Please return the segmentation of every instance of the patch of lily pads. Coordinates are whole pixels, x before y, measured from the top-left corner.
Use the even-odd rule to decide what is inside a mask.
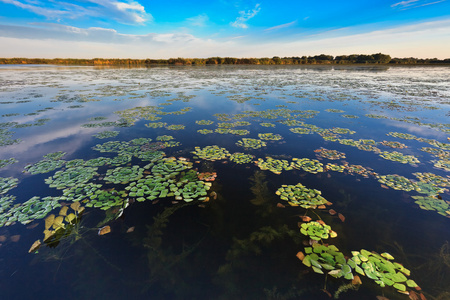
[[[56,197],[48,197],[42,198],[35,196],[23,203],[14,206],[7,211],[7,212],[0,215],[0,226],[7,226],[11,225],[15,222],[19,222],[23,224],[28,224],[35,220],[44,218],[47,214],[55,208],[61,206],[58,202],[59,199]]]
[[[90,167],[84,166],[82,167],[77,167],[69,168],[65,170],[58,171],[52,176],[46,179],[45,182],[47,184],[52,188],[63,189],[76,186],[80,184],[86,183],[90,180],[96,175],[98,175],[96,171],[97,171],[97,167]]]
[[[248,138],[243,138],[236,143],[236,145],[243,147],[246,149],[259,149],[268,145],[263,141],[258,139]]]
[[[313,221],[309,221],[311,222],[303,223],[300,226],[300,232],[304,235],[308,236],[310,239],[314,240],[319,241],[330,238],[330,237],[333,238],[337,236],[337,233],[330,228],[332,227],[328,225],[323,222]]]
[[[216,145],[211,145],[213,146],[207,146],[203,148],[197,147],[195,147],[195,149],[192,153],[196,156],[202,159],[213,161],[220,160],[228,158],[231,154],[224,148],[220,147]]]
[[[171,158],[164,158],[160,160],[150,168],[153,175],[160,176],[163,178],[170,178],[174,177],[179,174],[180,174],[181,171],[192,168],[192,163],[187,161],[177,159],[173,157],[169,157]]]
[[[104,180],[108,183],[121,184],[125,184],[131,181],[133,181],[137,180],[143,176],[144,169],[136,165],[128,167],[127,166],[123,167],[117,167],[113,169],[108,169],[104,178]]]
[[[0,159],[0,168],[3,168],[7,166],[8,165],[10,165],[18,162],[18,160],[14,158],[11,158],[7,159]]]
[[[230,161],[239,164],[251,163],[253,161],[254,157],[253,155],[241,153],[242,152],[237,152],[230,155]]]
[[[319,172],[324,172],[323,165],[322,163],[315,159],[312,160],[307,158],[293,158],[291,163],[291,167],[299,170],[302,169],[307,172],[314,174],[321,173]]]
[[[283,137],[282,136],[278,134],[268,133],[259,133],[258,135],[259,139],[264,140],[274,140],[274,141],[283,139]]]
[[[314,150],[314,152],[320,157],[332,160],[344,159],[345,157],[345,153],[337,151],[338,150],[331,150],[323,148],[322,148]]]
[[[328,205],[331,203],[321,196],[321,191],[314,189],[310,189],[306,187],[300,183],[294,185],[282,185],[276,192],[280,199],[286,201],[292,206],[299,206],[308,209],[312,208],[314,209],[321,205]]]
[[[214,121],[210,120],[199,120],[195,121],[196,124],[201,125],[210,125],[214,123]]]
[[[258,167],[262,170],[268,170],[276,174],[280,174],[284,170],[292,170],[292,166],[290,165],[289,161],[276,159],[270,157],[266,157],[266,159],[259,158],[257,162],[256,163]]]
[[[450,205],[449,201],[446,201],[438,198],[434,196],[411,196],[416,200],[415,203],[418,204],[421,209],[431,211],[435,211],[439,214],[446,217],[450,218]]]
[[[394,189],[399,190],[407,191],[411,191],[416,189],[416,186],[414,182],[407,178],[406,177],[394,174],[390,174],[388,175],[379,175],[378,177],[378,181],[383,184]]]
[[[385,159],[398,162],[405,164],[407,163],[412,164],[420,163],[420,162],[415,156],[411,155],[405,155],[399,152],[395,151],[392,152],[384,151],[380,153],[379,156]]]
[[[103,131],[94,135],[93,136],[98,139],[103,139],[115,137],[119,134],[119,131]]]
[[[13,177],[9,177],[5,178],[4,177],[0,177],[0,195],[2,195],[6,193],[10,190],[16,187],[18,182],[18,179]]]

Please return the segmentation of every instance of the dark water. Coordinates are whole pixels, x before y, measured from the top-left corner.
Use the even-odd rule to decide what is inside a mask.
[[[349,280],[317,274],[298,259],[295,254],[309,246],[309,238],[300,232],[298,223],[305,214],[316,220],[321,219],[337,233],[337,237],[320,241],[335,246],[348,258],[362,249],[379,253],[387,252],[411,272],[410,277],[423,289],[406,288],[423,294],[428,299],[449,299],[450,265],[449,190],[426,194],[389,187],[379,181],[381,175],[396,174],[408,178],[412,184],[420,182],[412,173],[428,171],[449,181],[450,161],[449,133],[450,73],[449,68],[297,67],[264,66],[125,69],[99,69],[87,67],[26,67],[7,66],[0,68],[1,160],[14,158],[18,161],[0,168],[0,178],[18,178],[17,187],[2,191],[1,197],[16,196],[0,216],[34,196],[62,196],[63,190],[49,187],[44,181],[57,171],[70,169],[64,166],[45,173],[32,175],[24,170],[26,166],[41,161],[46,154],[62,151],[64,161],[102,157],[115,158],[117,153],[102,153],[92,149],[95,145],[113,141],[130,141],[137,138],[150,138],[153,144],[158,136],[169,135],[180,145],[162,149],[166,157],[187,158],[198,172],[217,172],[217,177],[207,194],[211,200],[186,202],[169,197],[141,202],[130,196],[122,196],[123,204],[107,211],[87,206],[72,229],[53,243],[44,242],[45,216],[25,224],[18,221],[0,226],[0,284],[2,299],[122,299],[129,297],[136,299],[330,299],[326,292],[341,299],[373,299],[382,295],[390,299],[409,299],[391,286],[381,287],[373,280],[360,274],[362,285],[351,285]],[[375,173],[365,176],[347,170],[343,172],[328,170],[314,174],[303,169],[283,170],[278,174],[262,169],[254,162],[267,157],[294,162],[293,158],[317,159],[320,147],[345,153],[345,158],[336,160],[320,157],[321,164],[360,165]],[[282,200],[274,193],[283,185],[294,185],[298,183],[320,192],[332,204],[325,209],[304,209]],[[225,148],[231,153],[240,152],[253,155],[252,163],[236,164],[228,158],[215,161],[197,157],[191,151],[213,145]],[[377,152],[360,150],[354,145],[345,145],[337,139],[373,139],[380,151],[397,152],[417,158],[421,162],[405,163],[384,159]],[[282,140],[266,140],[267,145],[259,149],[246,149],[235,144],[243,138],[258,139],[258,133],[281,134]],[[128,183],[113,185],[102,180],[108,170],[117,166],[106,165],[98,168],[96,176],[90,182],[103,185],[98,190],[124,191]],[[448,210],[422,210],[411,196],[429,196],[442,201]],[[249,131],[244,135],[212,133],[200,134],[199,129],[217,130],[220,123],[232,123],[239,121],[250,122],[230,129]],[[334,141],[324,139],[319,133],[340,127],[350,129],[355,133],[338,133]],[[381,141],[397,141],[408,147],[397,149],[382,145]],[[118,136],[100,139],[93,135],[105,131],[118,131]],[[134,156],[126,166],[136,165],[142,168],[149,163]],[[316,126],[310,134],[293,133],[291,128],[310,128]],[[390,132],[413,134],[413,140],[386,134]],[[43,243],[35,253],[27,253],[36,239]],[[166,127],[150,128],[145,124],[165,121]],[[100,236],[97,229],[109,225],[112,232]],[[346,217],[344,222],[329,213],[330,208]],[[175,124],[186,126],[180,130],[169,130],[166,126]],[[212,120],[212,125],[198,125],[198,120]],[[73,201],[59,199],[59,204],[68,207]],[[436,152],[425,152],[422,147],[432,147]],[[123,207],[130,203],[119,217],[118,209]],[[297,125],[287,124],[288,119],[298,121]],[[263,127],[260,123],[272,123],[274,127]],[[47,213],[58,215],[59,207]],[[85,198],[82,207],[91,201]],[[103,122],[117,122],[94,126]]]

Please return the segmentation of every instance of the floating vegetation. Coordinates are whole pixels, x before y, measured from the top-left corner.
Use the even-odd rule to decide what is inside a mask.
[[[198,179],[202,181],[214,181],[217,177],[217,173],[215,172],[202,172],[197,174]]]
[[[239,164],[251,163],[253,161],[254,157],[253,155],[241,153],[242,152],[237,152],[230,155],[230,161]]]
[[[278,134],[268,133],[259,133],[258,135],[259,139],[264,140],[280,140],[284,138],[282,136]]]
[[[195,182],[190,182],[186,183],[183,187],[176,192],[173,193],[176,195],[175,199],[177,200],[181,200],[181,199],[186,202],[190,202],[198,198],[199,201],[206,201],[207,199],[207,192],[210,188],[211,184],[210,182],[197,181]]]
[[[178,189],[177,185],[175,184],[174,180],[168,180],[158,176],[148,176],[135,182],[131,182],[125,189],[129,191],[128,196],[134,198],[140,202],[147,200],[153,200],[159,198],[163,198],[174,195],[172,191],[177,191]]]
[[[309,189],[304,186],[300,183],[294,185],[282,185],[276,192],[277,195],[280,196],[280,199],[286,201],[292,206],[300,206],[306,209],[314,208],[314,209],[321,205],[328,205],[330,204],[325,198],[321,196],[321,191],[314,189]]]
[[[25,166],[25,171],[28,172],[32,174],[47,173],[64,166],[65,161],[61,160],[56,160],[44,159],[34,164]]]
[[[370,114],[366,114],[365,116],[370,118],[377,119],[389,119],[389,117],[382,115]]]
[[[408,147],[404,144],[399,142],[393,141],[383,141],[379,144],[386,146],[397,149],[403,149]]]
[[[302,121],[294,120],[286,120],[279,122],[281,123],[288,126],[292,127],[293,126],[299,126],[303,125],[303,122]]]
[[[290,128],[289,130],[294,133],[301,134],[310,134],[311,132],[312,131],[308,128],[296,127],[294,128]]]
[[[179,160],[175,158],[171,157],[172,158],[164,158],[160,160],[154,165],[152,166],[151,171],[154,175],[160,176],[164,178],[171,178],[179,174],[181,171],[192,168],[192,163],[183,160]]]
[[[299,170],[302,169],[307,172],[315,174],[319,173],[324,171],[322,163],[315,159],[311,160],[307,158],[293,158],[291,163],[291,167]]]
[[[450,178],[449,176],[445,177],[428,172],[420,173],[422,172],[417,172],[412,174],[417,177],[420,181],[442,187],[450,187]]]
[[[354,134],[357,132],[346,128],[335,127],[331,129],[329,129],[329,130],[334,133],[337,134]]]
[[[8,129],[6,129],[0,128],[0,146],[7,146],[19,143],[22,141],[19,139],[12,139],[11,137],[13,133],[13,132],[8,131]]]
[[[344,113],[345,111],[338,109],[325,109],[325,111],[335,113]]]
[[[345,153],[337,151],[338,150],[331,150],[323,148],[322,148],[314,150],[317,156],[328,159],[333,160],[344,159],[345,157]]]
[[[391,286],[400,292],[405,292],[407,295],[406,287],[415,288],[419,286],[414,281],[405,277],[410,275],[410,271],[400,264],[392,261],[394,257],[387,253],[378,254],[363,249],[359,251],[352,251],[353,256],[351,259],[354,262],[355,266],[360,266],[364,273],[364,275],[373,280],[382,287]],[[350,258],[349,260],[349,265],[350,265]]]
[[[355,119],[359,118],[359,116],[346,114],[341,115],[342,117],[350,119]]]
[[[450,171],[450,159],[441,160],[435,160],[431,161],[433,162],[435,167],[438,168],[442,169],[446,171]]]
[[[412,196],[412,198],[416,200],[415,203],[419,205],[420,208],[424,210],[435,211],[441,215],[450,218],[450,203],[447,201],[445,201],[434,196]]]
[[[174,137],[170,135],[161,135],[163,136],[159,136],[155,139],[158,141],[169,141],[174,139]]]
[[[214,123],[214,121],[210,120],[199,120],[195,121],[196,124],[201,125],[210,125]]]
[[[185,129],[185,125],[177,125],[173,124],[171,125],[165,126],[166,129],[171,130],[181,130]]]
[[[356,165],[345,163],[344,166],[348,173],[352,174],[356,174],[361,175],[366,178],[368,178],[369,176],[373,176],[376,177],[379,175],[371,169],[369,168],[364,167],[360,165]]]
[[[119,206],[123,208],[126,195],[124,191],[116,191],[113,189],[111,190],[96,190],[93,194],[89,196],[90,201],[86,203],[86,207],[90,207],[99,208],[103,210],[107,210],[111,208]]]
[[[143,175],[143,173],[144,169],[136,165],[129,167],[119,167],[112,169],[107,170],[104,180],[108,183],[121,184],[125,184],[131,181],[134,181],[140,179]]]
[[[204,135],[209,134],[215,133],[214,132],[213,130],[205,129],[199,129],[201,130],[197,130],[197,132]]]
[[[378,181],[383,184],[397,190],[410,191],[415,190],[416,186],[413,181],[403,176],[398,175],[394,174],[390,174],[388,175],[379,175],[378,177]]]
[[[243,138],[236,143],[236,145],[243,147],[246,149],[259,149],[266,146],[267,145],[266,142],[263,141],[258,139],[248,138]]]
[[[412,164],[420,163],[420,162],[415,156],[411,155],[405,155],[399,152],[395,151],[392,152],[384,151],[380,153],[379,156],[385,159],[398,162],[405,164],[407,163]]]
[[[315,221],[311,221],[306,223],[302,223],[300,226],[300,232],[304,235],[308,236],[310,239],[318,241],[330,238],[330,237],[333,238],[337,236],[337,233],[331,229],[331,226],[327,225],[322,221],[320,222]]]
[[[353,275],[352,270],[347,263],[343,253],[339,251],[337,247],[333,245],[322,245],[318,243],[314,243],[311,247],[305,247],[305,251],[306,255],[301,252],[298,253],[297,256],[302,262],[305,266],[313,268],[314,272],[321,274],[324,274],[324,271],[330,275],[337,278],[344,277],[345,279],[352,280],[354,276]]]
[[[52,188],[63,189],[76,186],[83,183],[86,183],[96,175],[97,175],[97,167],[90,167],[84,166],[82,167],[77,167],[69,168],[63,171],[58,171],[52,176],[46,179],[45,182],[47,184]]]
[[[3,168],[7,166],[8,165],[10,165],[18,162],[18,160],[14,158],[11,158],[7,159],[0,159],[0,168]]]
[[[347,170],[346,169],[345,165],[340,165],[329,163],[325,166],[324,170],[326,171],[331,170],[329,171],[341,172],[341,173],[345,171],[343,170]]]
[[[61,206],[58,202],[58,198],[50,197],[41,198],[36,196],[21,204],[16,205],[7,211],[7,212],[0,215],[0,226],[7,226],[11,225],[15,222],[19,222],[23,224],[27,224],[37,219],[41,219],[45,217],[49,212],[55,208]]]
[[[93,135],[95,138],[102,139],[110,138],[115,137],[119,134],[119,131],[104,131],[97,134]]]
[[[71,187],[63,190],[63,196],[59,198],[62,200],[75,202],[76,201],[82,201],[93,196],[97,190],[98,190],[103,186],[100,184],[87,183],[85,184],[79,184],[76,186]]]
[[[394,132],[390,132],[386,135],[403,139],[412,140],[417,139],[417,137],[411,134],[405,133]]]
[[[11,177],[6,178],[0,177],[0,195],[7,193],[10,190],[16,187],[19,179]]]
[[[260,157],[256,163],[258,167],[262,170],[268,170],[276,174],[280,174],[284,170],[292,170],[292,166],[290,164],[287,160],[284,160],[274,159],[270,157],[266,157],[266,160],[265,160],[261,158]]]
[[[103,166],[110,163],[111,158],[101,157],[97,157],[99,158],[94,158],[86,161],[84,164],[85,166],[92,167],[98,167]]]
[[[265,127],[275,127],[276,125],[272,123],[261,123],[258,125]]]
[[[207,146],[203,148],[197,147],[195,147],[195,149],[192,153],[198,157],[203,159],[212,161],[225,159],[229,157],[230,153],[224,148],[220,147],[216,145],[211,145],[213,146]]]
[[[145,124],[146,127],[151,128],[162,128],[168,125],[166,124],[168,123],[162,122],[153,122],[155,123],[151,123]]]
[[[130,162],[131,162],[132,156],[128,154],[120,154],[109,160],[109,164],[112,166],[119,166],[124,165]],[[67,164],[66,165],[67,167]]]
[[[9,195],[1,195],[0,193],[0,223],[1,223],[3,218],[2,215],[2,214],[6,212],[12,204],[16,198],[15,196]]]
[[[45,220],[44,235],[43,241],[48,245],[53,247],[59,243],[62,239],[70,235],[75,228],[76,224],[80,221],[82,213],[83,213],[85,208],[78,201],[73,203],[69,206],[63,206],[57,217],[53,214],[48,215]],[[30,253],[36,251],[35,244],[29,250]],[[41,246],[40,245],[40,240],[38,240],[37,247]],[[76,240],[80,238],[79,236],[74,237]],[[68,212],[70,208],[72,211]]]

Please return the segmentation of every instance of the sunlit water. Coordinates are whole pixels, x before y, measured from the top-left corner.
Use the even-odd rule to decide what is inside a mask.
[[[318,274],[295,256],[310,246],[310,238],[300,232],[301,215],[324,221],[338,236],[318,242],[337,246],[347,259],[353,256],[352,251],[366,250],[391,255],[411,273],[408,277],[421,287],[421,292],[403,282],[406,289],[433,299],[450,298],[449,199],[450,147],[449,143],[450,69],[443,67],[330,67],[257,66],[159,67],[137,69],[36,66],[0,66],[0,158],[3,165],[0,176],[6,184],[1,188],[0,283],[2,299],[297,299],[329,299],[328,293],[341,299],[374,299],[381,294],[390,299],[409,299],[392,286],[381,287],[376,281],[352,271],[362,279],[362,285],[351,285],[351,280]],[[182,201],[172,196],[143,201],[131,193],[132,181],[113,184],[104,179],[108,171],[119,167],[146,166],[151,162],[138,157],[138,152],[148,151],[149,146],[154,151],[163,151],[166,157],[186,158],[197,172],[217,172],[217,177],[206,192],[209,200]],[[76,199],[58,199],[69,186],[51,187],[44,181],[60,170],[71,171],[65,163],[79,158],[87,171],[87,160],[104,157],[108,164],[98,167],[93,177],[74,185],[98,184],[98,191],[115,189],[119,205],[106,210],[89,206],[89,196],[80,199],[85,210],[66,231],[64,235],[44,241],[45,219],[52,214],[58,217],[61,207],[50,210],[40,217],[7,222],[10,210],[36,196],[53,200],[56,206],[69,207]],[[325,208],[307,209],[291,205],[275,193],[283,185],[295,185],[299,183],[310,189],[318,189],[329,203]],[[112,141],[128,142],[140,138],[147,138],[130,160],[112,165],[117,152],[99,152],[93,147]],[[253,155],[248,163],[238,164],[227,157],[213,161],[193,151],[215,145],[232,154],[238,152]],[[43,160],[45,154],[64,152],[57,169],[30,175],[29,167]],[[289,166],[304,157],[323,167],[318,172]],[[260,164],[269,158],[285,161],[285,169],[268,171]],[[441,203],[441,208],[421,209],[414,195]],[[244,138],[261,140],[267,144],[257,150],[238,145]],[[393,180],[383,181],[382,176],[396,174],[408,179],[403,187],[394,187]],[[442,182],[428,182],[412,173],[434,173]],[[338,151],[336,160],[320,156],[322,148]],[[172,143],[161,146],[156,137],[172,135]],[[117,130],[117,135],[101,139],[93,135]],[[27,253],[36,239],[43,243],[36,252]],[[263,140],[261,133],[280,135],[278,140]],[[395,151],[400,152],[400,161],[385,159]],[[142,174],[143,178],[155,176],[150,166]],[[99,235],[99,228],[109,225],[111,233]],[[431,191],[420,190],[421,179]],[[334,171],[330,163],[341,167],[342,172]],[[356,165],[363,167],[359,175],[354,169]],[[201,125],[200,120],[210,120],[209,125]],[[160,156],[152,164],[166,161]],[[171,177],[175,183],[180,179],[178,174]],[[330,214],[330,209],[340,214]]]

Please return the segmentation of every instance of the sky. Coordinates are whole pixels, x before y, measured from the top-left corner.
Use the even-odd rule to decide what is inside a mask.
[[[55,58],[107,58],[164,59],[178,57],[192,58],[221,57],[274,57],[310,56],[322,54],[339,55],[384,53],[396,57],[436,58],[442,59],[450,58],[450,0],[368,0],[328,1],[280,0],[276,1],[254,0],[193,0],[189,1],[171,0],[167,1],[91,0],[66,1],[46,0],[0,0],[0,57]]]

